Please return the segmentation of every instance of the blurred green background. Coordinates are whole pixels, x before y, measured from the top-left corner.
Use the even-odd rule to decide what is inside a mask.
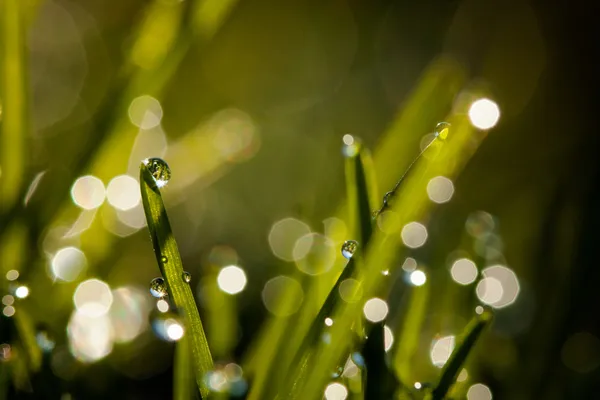
[[[427,274],[430,295],[409,380],[432,382],[439,371],[431,365],[434,339],[459,333],[477,302],[475,284],[457,285],[449,272],[458,255],[473,259],[480,269],[501,264],[513,271],[499,296],[512,296],[469,360],[469,384],[484,383],[496,399],[553,399],[592,398],[600,392],[600,328],[595,308],[600,275],[597,265],[599,170],[594,102],[599,71],[591,60],[598,44],[594,13],[577,3],[563,5],[521,1],[288,0],[20,1],[2,0],[1,72],[14,67],[24,75],[24,90],[17,79],[2,79],[0,90],[1,157],[0,162],[0,258],[4,295],[25,284],[30,295],[13,301],[3,298],[2,335],[9,335],[12,315],[25,308],[38,332],[46,332],[55,344],[42,357],[40,370],[23,383],[19,396],[36,398],[42,390],[50,398],[167,398],[171,397],[173,345],[157,339],[147,323],[157,311],[146,288],[158,273],[135,185],[140,159],[162,156],[170,165],[173,177],[163,192],[174,231],[217,362],[243,364],[275,306],[263,289],[268,280],[280,275],[300,276],[290,251],[305,229],[327,234],[339,220],[345,196],[342,137],[349,133],[373,150],[380,194],[388,191],[417,154],[422,140],[437,124],[483,94],[498,103],[502,115],[454,184],[454,196],[428,216],[426,245],[408,253]],[[114,292],[110,317],[99,327],[75,317],[73,296],[81,282],[95,278],[107,283]],[[230,264],[244,268],[248,284],[235,296],[219,294],[215,282],[220,269]],[[409,302],[401,290],[390,298],[390,318],[401,327]],[[286,230],[274,224],[286,218],[298,219]],[[485,393],[470,392],[469,400],[488,400]],[[98,339],[93,332],[110,331],[110,338]],[[13,269],[20,273],[16,280],[3,276]]]

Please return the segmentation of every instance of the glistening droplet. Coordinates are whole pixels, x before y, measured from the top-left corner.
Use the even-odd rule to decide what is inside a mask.
[[[358,248],[359,245],[357,241],[353,240],[348,240],[343,243],[341,250],[342,254],[346,259],[351,259],[354,254]]]
[[[383,198],[383,203],[384,207],[387,207],[389,205],[389,201],[390,201],[394,193],[391,191],[390,191],[386,193],[385,194]]]
[[[158,298],[162,298],[166,296],[167,294],[166,285],[163,278],[159,277],[157,277],[152,280],[150,284],[150,292],[154,297]]]
[[[168,258],[166,256],[162,256],[161,259],[161,261],[163,264],[168,262]]]
[[[436,125],[434,132],[435,136],[443,140],[447,139],[451,125],[450,123],[446,122],[441,122]]]
[[[162,187],[167,184],[171,177],[171,171],[168,165],[165,161],[160,158],[149,158],[143,161],[146,166],[152,175],[158,187]]]
[[[190,282],[192,278],[191,273],[185,271],[182,273],[182,277],[185,282],[188,283]]]

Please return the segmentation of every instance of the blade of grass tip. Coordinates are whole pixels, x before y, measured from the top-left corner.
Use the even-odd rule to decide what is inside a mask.
[[[373,217],[373,210],[372,206],[376,201],[376,194],[374,174],[370,154],[367,149],[362,147],[362,145],[355,143],[356,139],[353,138],[353,143],[345,146],[344,153],[346,156],[345,169],[347,189],[349,216],[351,231],[357,241],[364,249],[370,238],[372,233]]]
[[[374,205],[377,201],[377,196],[376,179],[373,164],[369,150],[360,143],[356,143],[355,146],[358,146],[358,152],[351,151],[352,145],[345,148],[343,152],[347,157],[346,166],[347,186],[349,215],[350,221],[357,221],[358,226],[354,225],[351,234],[358,239],[359,246],[363,246],[355,263],[360,263],[363,261],[361,255],[364,254],[372,235],[374,222],[373,213]],[[355,320],[355,331],[359,332],[363,330],[362,325],[362,315]],[[354,273],[354,264],[352,264],[352,270],[348,271],[348,278]],[[339,285],[345,280],[338,280]],[[339,286],[336,285],[335,290],[339,290]],[[333,311],[329,310],[328,315]]]
[[[390,202],[399,191],[406,179],[409,175],[413,169],[413,166],[421,159],[428,149],[437,144],[440,136],[436,130],[436,135],[420,152],[413,160],[409,165],[403,174],[400,178],[396,183],[392,190],[388,192],[384,195],[382,207],[374,214],[377,216],[379,215],[389,208]],[[446,132],[449,128],[445,128]]]
[[[189,338],[185,334],[176,344],[174,360],[173,377],[173,400],[189,400],[194,398],[192,389],[194,380],[193,375],[193,371],[189,346]]]
[[[373,325],[363,348],[363,355],[365,360],[367,380],[366,381],[365,395],[367,399],[392,399],[398,386],[398,381],[388,368],[386,363],[385,340],[385,327],[384,322],[380,322]]]
[[[166,283],[168,293],[178,310],[183,313],[185,328],[194,362],[195,378],[203,398],[209,396],[209,389],[204,375],[213,369],[213,362],[204,331],[190,286],[183,278],[183,266],[176,242],[171,229],[160,191],[152,175],[143,162],[140,167],[140,186],[145,214],[159,268]]]
[[[2,118],[0,137],[0,155],[2,180],[0,178],[0,205],[1,211],[6,211],[17,201],[23,181],[25,166],[25,142],[27,126],[27,116],[26,55],[23,22],[25,2],[18,0],[0,0],[1,47],[0,66],[1,73],[0,92],[0,111]]]
[[[466,359],[470,353],[485,327],[492,321],[493,315],[491,311],[486,310],[481,314],[475,316],[466,327],[460,342],[451,355],[442,372],[439,380],[436,386],[426,398],[428,400],[443,400],[452,385],[455,381]]]

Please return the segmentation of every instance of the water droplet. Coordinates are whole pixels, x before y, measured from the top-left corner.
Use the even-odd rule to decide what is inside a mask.
[[[158,187],[162,187],[167,184],[171,177],[171,171],[167,163],[163,160],[159,158],[149,158],[143,161],[152,175]]]
[[[187,283],[189,283],[190,282],[192,278],[191,273],[184,271],[182,275],[183,280]]]
[[[161,259],[161,261],[163,264],[168,262],[168,258],[166,256],[162,256]]]
[[[383,203],[384,207],[387,207],[389,205],[389,201],[390,201],[394,193],[390,191],[390,192],[385,193],[384,197],[383,198]]]
[[[441,122],[436,125],[434,133],[436,137],[441,138],[439,139],[443,140],[447,139],[451,125],[450,123],[445,122]]]
[[[157,277],[152,280],[150,284],[150,292],[154,297],[159,298],[165,297],[167,294],[166,285],[163,278],[159,277]]]
[[[343,243],[341,250],[342,254],[346,259],[351,259],[354,254],[358,248],[359,245],[357,241],[353,240],[348,240]]]

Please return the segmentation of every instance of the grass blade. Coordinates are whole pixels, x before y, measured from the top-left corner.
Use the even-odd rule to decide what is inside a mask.
[[[346,158],[345,168],[348,202],[350,226],[353,237],[364,249],[371,236],[373,220],[372,214],[377,192],[375,185],[374,173],[372,167],[372,161],[369,153],[367,149],[360,147],[355,155],[350,156]],[[354,144],[350,146],[358,146],[360,145]]]
[[[283,393],[289,398],[294,398],[301,395],[301,389],[307,376],[306,366],[312,364],[315,354],[313,348],[322,334],[325,319],[331,315],[339,300],[339,288],[342,283],[353,275],[357,264],[360,260],[360,254],[369,241],[373,231],[372,206],[376,193],[374,186],[375,181],[369,152],[358,143],[347,145],[347,156],[345,165],[351,238],[356,238],[359,243],[358,253],[352,257],[341,273],[313,321],[302,343],[296,353],[288,379]]]
[[[491,311],[487,310],[480,315],[476,315],[470,322],[465,329],[462,339],[445,365],[438,383],[431,393],[425,399],[432,400],[442,400],[446,395],[455,380],[467,357],[470,353],[476,342],[483,330],[491,321],[493,317]]]
[[[191,355],[189,347],[189,337],[185,335],[183,336],[176,345],[174,361],[173,376],[173,381],[174,391],[173,396],[174,400],[189,400],[194,398],[192,390],[193,374]]]
[[[0,67],[1,73],[0,91],[2,121],[0,139],[0,160],[2,164],[2,179],[0,179],[0,202],[2,210],[6,211],[17,201],[23,181],[25,166],[25,143],[27,131],[27,91],[25,70],[27,72],[26,61],[26,43],[23,24],[23,10],[25,3],[19,0],[0,0],[0,24],[1,30],[0,39],[1,57]]]
[[[397,344],[393,354],[393,365],[399,380],[404,383],[409,382],[413,368],[412,366],[419,342],[422,329],[421,328],[426,315],[428,302],[430,297],[430,285],[426,284],[421,286],[414,286],[411,290],[409,302],[402,327],[397,334],[396,341]]]
[[[380,322],[373,325],[363,348],[363,353],[365,361],[367,378],[366,379],[365,397],[368,399],[392,399],[398,385],[396,378],[387,367],[384,336],[384,331],[385,327],[384,322]]]
[[[213,369],[213,363],[207,341],[190,286],[184,280],[182,263],[176,242],[171,229],[160,191],[147,167],[142,163],[140,167],[140,185],[144,209],[155,253],[160,270],[167,286],[168,293],[178,310],[182,312],[184,321],[185,331],[193,358],[195,378],[203,398],[207,397],[209,393],[209,388],[204,379],[205,374]]]

